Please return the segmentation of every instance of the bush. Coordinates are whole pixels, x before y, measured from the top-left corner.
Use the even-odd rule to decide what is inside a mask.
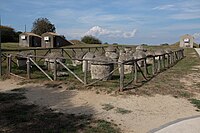
[[[170,44],[166,43],[164,43],[159,45],[163,46],[168,46]]]
[[[100,40],[97,38],[93,36],[87,36],[89,35],[83,37],[82,36],[81,41],[88,44],[102,44],[101,40]]]
[[[14,32],[16,31],[12,28],[7,26],[0,26],[1,34],[1,42],[18,42],[19,38],[19,34],[22,32]]]

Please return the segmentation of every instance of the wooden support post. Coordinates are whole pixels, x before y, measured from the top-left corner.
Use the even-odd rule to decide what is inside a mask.
[[[137,73],[138,75],[137,70],[137,61],[135,61],[134,64],[134,70],[135,74],[134,79],[134,83],[137,83],[137,75],[138,77]]]
[[[157,66],[157,71],[160,72],[161,66],[161,58],[159,54],[159,57],[157,65],[158,67]]]
[[[165,64],[166,66],[165,61],[165,55],[167,54],[165,54],[161,57],[163,57],[163,69],[165,69]]]
[[[120,91],[123,91],[124,85],[124,64],[122,62],[120,65]]]
[[[31,78],[30,73],[30,57],[28,55],[27,60],[27,78],[30,79]]]
[[[64,58],[64,49],[62,47],[61,52],[61,54]]]
[[[152,59],[153,58],[152,71],[152,75],[155,75],[155,57],[153,55]]]
[[[8,55],[8,66],[7,64],[8,70],[8,74],[9,76],[11,72],[12,62],[12,55]]]
[[[167,54],[167,66],[169,69],[170,65],[170,54],[171,53]]]
[[[34,60],[36,63],[36,58],[37,54],[36,49],[34,49],[34,54],[35,58],[34,56]]]
[[[172,62],[171,66],[175,65],[174,64],[174,52],[171,53],[172,59],[172,61],[171,64]]]
[[[55,57],[54,62],[54,81],[58,80],[57,79],[57,59]]]
[[[84,73],[84,84],[87,85],[87,79],[88,67],[88,62],[89,61],[85,60],[85,64]]]
[[[146,57],[144,60],[144,76],[147,77],[147,68]]]

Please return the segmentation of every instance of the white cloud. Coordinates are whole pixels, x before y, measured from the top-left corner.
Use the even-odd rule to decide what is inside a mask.
[[[198,13],[180,13],[172,15],[171,16],[170,18],[182,20],[196,19],[199,19],[200,18],[200,14]]]
[[[105,29],[99,26],[95,26],[93,27],[83,35],[101,36],[106,36],[115,38],[119,37],[120,38],[131,38],[135,37],[135,35],[137,31],[137,29],[134,29],[134,30],[130,32],[129,30],[128,32],[117,30],[113,30]]]
[[[153,8],[153,10],[165,10],[174,9],[175,5],[167,4],[169,5],[161,5]]]
[[[193,36],[195,39],[200,39],[200,33],[194,33]]]

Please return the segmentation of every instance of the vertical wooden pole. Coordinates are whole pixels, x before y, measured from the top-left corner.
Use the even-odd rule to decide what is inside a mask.
[[[163,69],[165,69],[165,64],[166,66],[165,61],[165,55],[167,54],[165,54],[162,56],[163,60]]]
[[[151,57],[153,58],[152,71],[152,75],[155,75],[155,56]]]
[[[170,65],[170,54],[171,53],[167,54],[167,66],[169,69]]]
[[[123,91],[124,85],[124,64],[122,62],[120,65],[120,91]]]
[[[64,49],[62,47],[61,52],[61,54],[64,58]]]
[[[54,61],[54,81],[58,80],[57,79],[57,58],[55,58]]]
[[[27,78],[30,79],[31,78],[30,73],[30,57],[28,55],[27,60]]]
[[[8,74],[9,76],[11,72],[12,62],[12,55],[8,55],[8,66],[7,64],[8,68]]]
[[[158,65],[157,63],[158,67],[157,70],[158,68],[158,72],[160,72],[161,66],[161,59],[159,54]]]
[[[36,58],[37,52],[36,54],[36,49],[34,49],[34,57],[35,55],[34,60],[36,63]]]
[[[146,57],[144,60],[144,76],[147,77],[147,68]]]
[[[85,64],[84,73],[84,83],[86,86],[87,82],[87,78],[88,66],[88,62],[89,61],[85,60]]]
[[[2,76],[2,47],[1,44],[2,46],[1,41],[1,34],[2,36],[1,32],[1,28],[0,31],[0,79]],[[0,17],[0,28],[1,26],[1,15]]]
[[[134,83],[137,83],[137,75],[138,77],[137,73],[138,75],[137,70],[137,63],[136,65],[137,61],[135,61],[134,64],[134,73],[135,71],[134,79]]]

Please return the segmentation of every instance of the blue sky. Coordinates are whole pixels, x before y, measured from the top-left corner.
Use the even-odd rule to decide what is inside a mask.
[[[197,43],[200,43],[200,0],[82,0],[80,1],[70,0],[0,0],[0,13],[2,20],[2,24],[13,27],[18,31],[24,31],[24,26],[26,23],[27,31],[31,31],[33,21],[38,18],[45,17],[49,19],[56,27],[56,32],[65,35],[67,39],[79,39],[85,35],[93,35],[99,38],[104,42],[126,44],[138,44],[145,43],[149,44],[172,43],[177,42],[182,34],[190,34],[194,36]]]

